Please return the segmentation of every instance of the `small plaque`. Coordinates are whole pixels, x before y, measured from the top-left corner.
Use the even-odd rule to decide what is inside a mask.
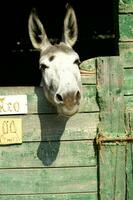
[[[27,95],[8,95],[6,96],[0,96],[0,115],[18,114],[26,114],[27,112]]]
[[[11,144],[18,144],[22,143],[22,119],[18,118],[0,118],[0,145]]]

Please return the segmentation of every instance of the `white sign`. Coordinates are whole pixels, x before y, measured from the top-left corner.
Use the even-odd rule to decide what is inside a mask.
[[[18,144],[22,143],[22,119],[18,118],[0,118],[0,145],[11,144]]]
[[[4,95],[0,96],[0,115],[18,114],[26,114],[28,112],[27,109],[27,95],[9,95],[3,96]]]

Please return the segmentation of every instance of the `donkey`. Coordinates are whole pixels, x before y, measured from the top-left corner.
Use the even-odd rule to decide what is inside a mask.
[[[37,14],[35,9],[32,10],[29,17],[28,26],[30,39],[34,48],[40,51],[40,56],[39,63],[40,69],[42,73],[42,78],[41,85],[44,89],[45,95],[49,102],[56,106],[58,113],[64,116],[69,117],[73,115],[78,112],[81,99],[81,92],[82,88],[81,83],[81,79],[79,67],[80,63],[79,55],[74,51],[72,47],[76,43],[78,35],[77,21],[75,13],[73,9],[70,5],[67,5],[66,15],[64,21],[64,27],[62,40],[60,43],[52,44],[48,38],[42,23],[39,18]]]

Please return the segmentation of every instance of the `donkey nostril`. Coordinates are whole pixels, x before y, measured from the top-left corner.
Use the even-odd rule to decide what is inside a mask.
[[[76,99],[78,102],[81,98],[81,95],[79,90],[76,94]]]
[[[63,99],[61,95],[57,93],[56,95],[56,99],[58,103],[59,102],[62,103],[63,101]]]

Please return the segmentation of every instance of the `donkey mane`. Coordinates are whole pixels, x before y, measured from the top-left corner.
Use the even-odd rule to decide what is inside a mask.
[[[65,45],[63,44],[65,43],[58,43],[60,44],[55,44],[51,47],[53,48],[49,47],[40,53],[43,54],[49,54],[50,53],[51,54],[59,52],[62,52],[67,54],[71,54],[73,51],[73,49],[72,48]]]
[[[60,43],[60,39],[56,38],[52,39],[54,38],[50,38],[49,40],[52,45],[55,45]]]

